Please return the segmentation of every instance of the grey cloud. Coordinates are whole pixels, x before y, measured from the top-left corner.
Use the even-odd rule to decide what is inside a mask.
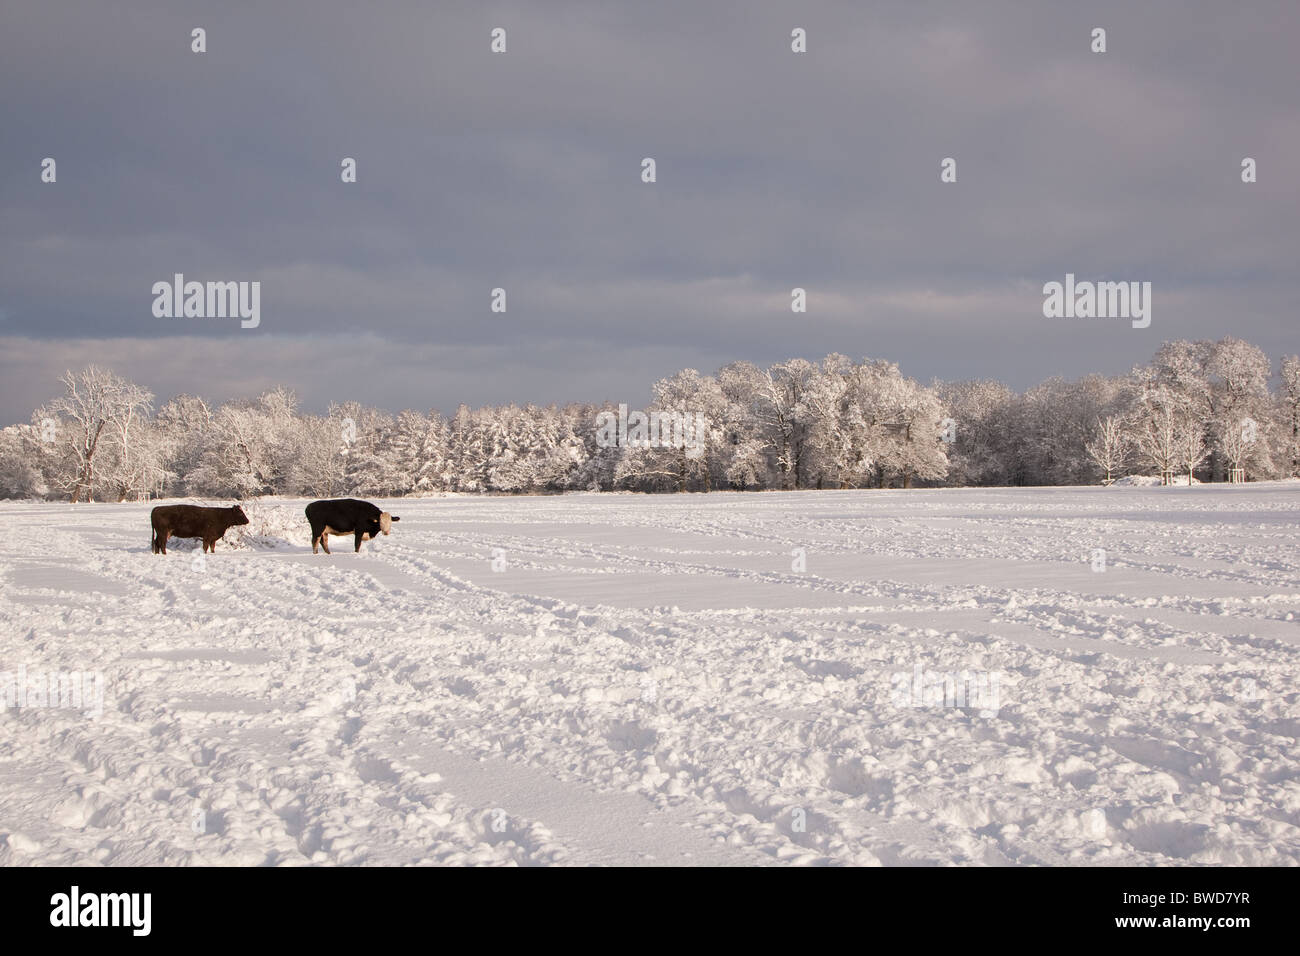
[[[601,399],[677,369],[839,352],[894,358],[914,377],[998,377],[1022,387],[1050,375],[1124,371],[1169,337],[1243,336],[1274,354],[1299,351],[1291,315],[1300,203],[1294,172],[1300,157],[1293,60],[1300,9],[1289,3],[1024,4],[910,3],[435,3],[92,4],[51,1],[0,12],[0,222],[0,338],[23,346],[0,386],[0,418],[21,420],[57,386],[29,371],[75,365],[84,354],[114,355],[123,373],[143,355],[169,356],[132,374],[165,397],[183,366],[183,389],[216,397],[275,382],[295,385],[309,407],[353,397],[392,407],[454,407],[457,402]],[[1155,323],[1143,333],[1103,324],[1055,324],[1041,318],[1041,284],[1066,273],[1154,282]],[[194,279],[261,279],[264,323],[254,334],[215,322],[154,319],[149,286],[179,271]],[[812,309],[806,317],[788,312],[789,288],[808,287]],[[1236,174],[1242,155],[1259,159],[1261,182],[1244,187]],[[352,373],[315,377],[312,364],[338,354]],[[360,183],[345,187],[337,178],[342,156],[359,159]],[[40,184],[37,163],[48,154],[59,160],[59,184]],[[810,53],[788,53],[789,29],[808,28]],[[1087,52],[1089,29],[1107,27],[1110,53]],[[488,53],[488,29],[509,29],[507,55]],[[510,313],[487,312],[492,287],[508,288]],[[191,26],[208,28],[209,53],[188,52]],[[958,184],[938,183],[941,157],[958,158]],[[639,183],[641,157],[657,158],[659,183]]]

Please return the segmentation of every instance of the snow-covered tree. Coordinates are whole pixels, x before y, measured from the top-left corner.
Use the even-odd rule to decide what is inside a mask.
[[[1098,419],[1095,426],[1093,439],[1086,444],[1085,449],[1090,460],[1103,473],[1103,482],[1109,486],[1120,474],[1129,460],[1132,449],[1127,423],[1119,414],[1110,414]]]
[[[1170,341],[1127,377],[1051,378],[1019,394],[999,382],[979,381],[920,385],[891,362],[830,354],[817,364],[798,357],[763,368],[740,361],[709,376],[688,368],[655,382],[646,412],[655,434],[642,448],[609,443],[599,424],[611,405],[459,407],[453,418],[407,410],[396,416],[352,402],[333,404],[323,416],[300,411],[294,394],[283,387],[214,408],[199,397],[177,395],[151,416],[152,394],[97,367],[63,377],[65,394],[34,413],[30,424],[0,434],[0,495],[63,494],[75,501],[104,495],[122,499],[143,491],[231,498],[267,494],[384,496],[445,491],[519,493],[620,487],[644,491],[909,486],[918,482],[960,484],[1069,484],[1114,477],[1136,464],[1169,479],[1177,472],[1212,480],[1241,469],[1252,478],[1300,473],[1300,357],[1284,358],[1278,391],[1269,394],[1269,363],[1259,348],[1227,337],[1219,342]]]
[[[788,489],[801,487],[804,446],[808,421],[805,399],[817,376],[816,366],[804,359],[793,359],[770,366],[759,381],[755,397],[755,418],[760,428],[760,436],[773,451],[781,488]]]
[[[128,383],[122,390],[121,399],[110,416],[104,439],[107,443],[106,458],[101,473],[104,483],[111,491],[117,501],[125,501],[143,492],[156,493],[164,483],[167,471],[165,463],[166,451],[162,438],[151,419],[153,395],[147,389]]]
[[[1269,418],[1270,395],[1268,385],[1272,365],[1263,351],[1239,339],[1227,337],[1212,345],[1206,358],[1205,369],[1210,388],[1207,421],[1213,453],[1223,461],[1216,461],[1215,477],[1222,477],[1223,466],[1267,474],[1273,469],[1264,432]]]
[[[855,399],[858,368],[848,357],[833,353],[825,358],[805,393],[802,417],[806,425],[809,470],[814,475],[817,487],[828,486],[842,488],[854,487],[865,480],[873,463],[870,457],[868,425]]]
[[[1019,398],[1008,386],[998,382],[984,380],[942,384],[938,385],[938,393],[952,420],[949,451],[949,479],[952,484],[970,486],[1012,484],[1015,471],[1016,451],[1012,425],[1016,421]]]
[[[1164,385],[1150,385],[1144,389],[1138,401],[1133,435],[1137,450],[1142,459],[1157,472],[1165,484],[1170,483],[1173,473],[1182,463],[1183,447],[1195,448],[1187,433],[1196,431],[1199,426],[1187,405],[1172,388]]]
[[[770,487],[772,469],[770,450],[762,429],[757,397],[764,375],[762,370],[747,362],[736,362],[723,367],[716,376],[722,399],[722,410],[717,426],[721,434],[714,449],[714,460],[719,478],[733,488]]]
[[[186,477],[198,468],[208,441],[207,432],[213,420],[213,412],[208,403],[199,397],[182,394],[171,399],[159,408],[154,421],[158,443],[165,470],[163,493],[183,494]]]
[[[69,493],[74,503],[84,498],[91,500],[104,481],[96,469],[102,450],[113,443],[115,432],[122,453],[129,459],[131,448],[130,423],[141,420],[148,412],[152,399],[151,393],[103,368],[92,365],[75,374],[68,370],[61,379],[65,392],[33,416],[42,422],[46,419],[60,420],[59,439],[66,454],[56,458],[56,482]]]
[[[654,431],[655,446],[628,450],[620,464],[620,476],[637,474],[643,477],[661,477],[672,483],[678,492],[685,491],[690,483],[698,481],[703,491],[710,491],[712,483],[712,466],[726,437],[720,423],[725,411],[725,398],[716,379],[701,375],[696,369],[686,369],[652,385],[653,400],[647,410],[650,428]]]
[[[303,423],[296,415],[296,399],[287,389],[273,389],[253,401],[228,403],[219,409],[206,433],[207,441],[199,466],[187,476],[188,490],[194,494],[238,498],[277,493],[301,493],[302,453],[299,431]]]
[[[0,429],[0,498],[19,498],[40,497],[49,491],[38,463],[41,440],[38,427],[27,425],[15,425]]]
[[[1278,396],[1279,416],[1279,425],[1278,432],[1282,438],[1280,444],[1282,452],[1281,457],[1286,463],[1287,475],[1293,477],[1300,476],[1300,356],[1293,355],[1283,358],[1281,365],[1281,388]]]
[[[443,490],[450,486],[447,480],[446,441],[446,423],[436,410],[427,416],[410,409],[400,412],[385,437],[384,450],[384,461],[387,468],[387,494],[426,493]]]

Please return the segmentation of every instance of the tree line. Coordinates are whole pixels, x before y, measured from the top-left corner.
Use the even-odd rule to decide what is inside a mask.
[[[396,415],[352,402],[331,405],[324,416],[304,413],[290,390],[277,387],[257,397],[214,405],[200,397],[181,394],[156,407],[151,391],[96,365],[61,377],[62,393],[34,411],[30,423],[0,429],[0,497],[123,501],[148,496],[244,498],[262,495],[383,496],[447,492],[527,493],[590,490],[679,491],[1087,484],[1138,473],[1172,481],[1254,480],[1300,475],[1300,357],[1283,357],[1275,380],[1268,356],[1248,342],[1228,337],[1218,341],[1167,341],[1148,362],[1119,377],[1052,378],[1021,393],[993,380],[920,383],[903,375],[895,363],[833,354],[817,363],[795,358],[765,368],[737,361],[708,376],[688,368],[654,384],[646,411],[702,417],[706,426],[684,443],[601,440],[598,424],[618,407],[606,404],[460,406],[452,416],[406,409]]]

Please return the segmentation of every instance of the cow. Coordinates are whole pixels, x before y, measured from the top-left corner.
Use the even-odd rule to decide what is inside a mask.
[[[353,534],[355,539],[355,551],[359,552],[362,541],[376,537],[380,534],[390,535],[392,523],[401,520],[368,502],[350,498],[314,501],[306,507],[305,513],[311,527],[313,553],[318,553],[318,543],[329,555],[328,536]]]
[[[222,507],[206,507],[191,505],[156,506],[151,513],[152,538],[151,542],[153,553],[167,554],[166,546],[169,536],[184,538],[201,538],[204,552],[215,551],[215,543],[222,538],[230,527],[249,524],[249,520],[240,506]]]

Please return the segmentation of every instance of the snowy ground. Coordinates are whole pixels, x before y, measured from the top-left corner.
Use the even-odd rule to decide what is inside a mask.
[[[1300,863],[1300,483],[1225,487],[898,491],[401,500],[386,505],[402,519],[391,536],[352,554],[350,539],[336,539],[333,556],[311,554],[300,500],[250,504],[251,525],[203,560],[180,541],[166,558],[149,553],[148,505],[0,504],[0,671],[97,675],[104,682],[102,715],[36,697],[0,713],[0,864],[598,863],[1105,864]]]

